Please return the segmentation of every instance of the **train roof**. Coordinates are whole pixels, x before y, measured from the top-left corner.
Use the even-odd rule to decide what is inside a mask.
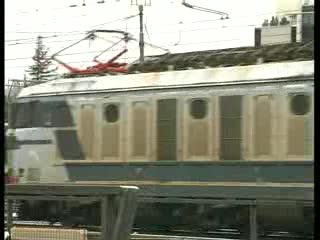
[[[297,43],[295,44],[284,44],[276,46],[268,46],[257,48],[242,48],[190,53],[173,54],[146,59],[145,64],[133,64],[130,69],[131,73],[139,71],[140,73],[133,74],[117,75],[96,76],[76,78],[68,78],[50,81],[45,83],[25,88],[19,94],[18,98],[27,97],[49,95],[64,95],[94,92],[122,91],[140,89],[170,88],[201,85],[208,84],[233,84],[238,83],[274,80],[287,78],[308,77],[313,76],[314,72],[313,47],[313,43]]]
[[[257,63],[257,60],[261,60],[265,63],[273,62],[294,61],[302,61],[314,59],[314,42],[312,41],[305,42],[273,45],[268,45],[257,47],[245,47],[235,48],[204,51],[169,54],[158,56],[147,57],[142,65],[139,62],[132,64],[129,69],[129,73],[142,72],[155,72],[168,71],[168,69],[181,70],[186,70],[190,68],[197,69],[202,69],[206,67],[219,67],[236,66],[253,65]]]

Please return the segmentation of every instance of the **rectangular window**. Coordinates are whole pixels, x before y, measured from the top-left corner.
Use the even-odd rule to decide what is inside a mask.
[[[161,99],[163,100],[158,100],[157,105],[157,160],[177,160],[177,155],[176,151],[177,143],[177,131],[176,127],[177,111],[177,99]]]
[[[31,106],[29,102],[25,103],[17,103],[16,106],[14,114],[13,112],[14,119],[13,120],[15,129],[16,128],[30,128],[31,126],[31,118],[32,114],[31,110]]]
[[[242,160],[241,144],[242,142],[242,132],[241,128],[242,124],[242,96],[221,96],[219,101],[220,109],[220,160]]]
[[[13,104],[11,109],[11,113],[10,115],[12,119],[10,120],[15,128],[22,128],[45,127],[67,127],[74,126],[74,123],[70,108],[65,101],[42,101],[44,102],[38,100],[34,101]]]
[[[271,104],[272,96],[255,96],[254,99],[254,144],[255,156],[261,156],[270,155],[271,153],[271,139],[272,119],[271,115],[272,113],[271,108]]]
[[[120,132],[121,123],[121,119],[120,104],[118,103],[108,103],[103,105],[103,119],[102,142],[102,156],[104,159],[111,160],[118,160],[120,156],[120,138],[121,130]]]
[[[132,105],[132,129],[131,127],[132,135],[131,139],[132,147],[132,156],[137,157],[145,157],[147,154],[147,143],[148,111],[148,103],[146,102],[141,101],[139,102],[134,102]]]
[[[77,131],[75,130],[56,130],[55,133],[57,144],[58,151],[62,159],[67,160],[82,160],[86,159],[84,152],[78,138]]]
[[[51,117],[52,127],[69,127],[74,126],[73,116],[72,115],[70,107],[69,107],[65,101],[63,101],[59,102],[47,103],[47,104],[49,108],[47,109],[51,109]]]
[[[80,128],[81,134],[81,142],[84,149],[85,154],[88,159],[93,159],[95,142],[95,106],[93,105],[86,104],[81,106],[81,118],[80,122],[81,124]]]
[[[312,118],[311,111],[312,101],[311,96],[307,93],[294,93],[288,95],[289,108],[288,129],[288,155],[293,156],[302,156],[310,154],[310,146],[312,146],[312,139],[311,122]]]
[[[208,108],[209,102],[208,104],[208,99],[202,98],[193,98],[195,99],[190,99],[188,103],[189,111],[188,117],[186,118],[188,150],[188,157],[204,157],[208,158],[209,152],[209,135],[210,131],[209,126]]]

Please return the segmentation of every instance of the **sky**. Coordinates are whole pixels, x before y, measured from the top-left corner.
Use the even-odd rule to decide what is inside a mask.
[[[122,30],[128,32],[138,39],[139,35],[139,26],[138,7],[133,3],[137,0],[106,0],[99,4],[99,0],[5,0],[5,82],[9,79],[23,79],[25,72],[32,63],[32,56],[34,55],[35,43],[37,36],[41,35],[45,46],[49,48],[49,56],[58,51],[85,37],[87,31],[95,29]],[[277,13],[281,15],[288,11],[300,11],[299,7],[304,0],[186,0],[191,4],[228,13],[229,19],[221,20],[219,15],[186,8],[181,4],[182,0],[143,0],[148,4],[144,8],[144,25],[145,41],[162,48],[156,48],[146,44],[145,55],[153,55],[166,53],[163,47],[173,53],[237,47],[244,46],[254,46],[254,27],[260,27],[264,19],[269,18]],[[93,41],[83,41],[59,55],[59,59],[76,67],[83,68],[92,65],[93,57],[119,40],[120,35],[113,34],[99,34],[99,38]],[[131,41],[127,44],[129,51],[120,61],[131,62],[139,58],[139,47],[137,41]],[[100,57],[99,60],[107,60],[120,51],[124,46],[122,42]],[[58,72],[66,72],[63,67],[55,64],[58,68]],[[128,16],[134,16],[125,20]]]

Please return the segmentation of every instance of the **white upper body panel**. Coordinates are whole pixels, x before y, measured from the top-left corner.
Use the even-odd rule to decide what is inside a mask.
[[[86,92],[95,92],[119,90],[123,91],[133,89],[145,89],[160,88],[206,84],[224,84],[248,82],[252,82],[266,80],[275,80],[284,78],[288,78],[309,76],[313,76],[314,72],[314,60],[306,61],[284,62],[260,64],[256,65],[225,67],[213,68],[190,70],[146,73],[135,74],[102,76],[75,78],[55,80],[41,84],[25,88],[19,94],[18,98],[45,95],[65,95]]]

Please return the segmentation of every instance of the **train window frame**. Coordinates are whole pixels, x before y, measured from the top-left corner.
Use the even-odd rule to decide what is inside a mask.
[[[295,93],[290,95],[289,105],[290,113],[294,116],[304,116],[308,115],[311,111],[312,103],[311,95],[307,93],[303,93],[303,92],[301,93]],[[304,105],[305,104],[309,104],[308,105],[303,107],[306,109],[300,110],[302,109],[297,109],[297,107],[301,107],[302,106],[297,106],[292,105],[296,102],[294,102],[294,99],[302,96],[308,99],[303,101],[305,101]],[[302,104],[300,103],[298,103],[298,104]],[[296,103],[297,105],[297,101]]]
[[[115,124],[119,122],[121,117],[120,106],[120,104],[118,103],[113,102],[111,103],[105,103],[103,106],[103,118],[106,123],[111,124]],[[116,107],[117,111],[117,114],[116,119],[111,119],[111,122],[110,119],[108,121],[108,116],[105,114],[107,114],[106,112],[108,107],[110,107],[111,106],[116,106],[117,108]]]
[[[148,155],[148,137],[150,129],[149,128],[149,118],[151,108],[150,103],[147,99],[143,99],[138,98],[134,99],[130,102],[130,110],[129,115],[130,115],[129,119],[130,123],[130,157],[135,160],[137,160],[146,159]],[[144,152],[142,155],[139,151],[139,153],[137,153],[137,149],[135,144],[134,142],[136,139],[136,134],[135,130],[137,129],[136,120],[135,122],[136,110],[138,109],[143,109],[145,116],[145,123],[143,133],[138,135],[142,136],[145,140],[144,148]]]
[[[75,124],[72,112],[72,108],[73,106],[68,104],[66,101],[54,101],[50,102],[46,102],[46,103],[51,105],[50,107],[52,114],[48,115],[51,117],[46,121],[47,126],[45,127],[53,127],[58,128],[69,127],[73,127],[76,125]],[[57,118],[57,114],[59,114],[61,118]],[[63,119],[62,121],[60,120]]]
[[[31,128],[32,118],[32,113],[31,108],[32,106],[30,102],[16,102],[14,108],[15,106],[14,112],[12,112],[12,115],[13,127],[17,129],[22,128]],[[21,117],[20,119],[21,115],[25,116],[22,119]]]
[[[30,102],[31,116],[30,123],[31,127],[41,127],[43,126],[42,115],[42,105],[43,103],[38,100],[34,100]]]
[[[65,101],[48,101],[33,100],[25,102],[18,102],[14,103],[14,108],[10,113],[10,121],[12,122],[12,126],[17,129],[22,128],[53,127],[72,127],[75,125],[71,110],[72,106],[67,104]],[[24,117],[23,124],[20,123],[21,120],[18,120],[22,110],[20,110],[21,107],[28,108],[28,113],[23,115],[28,117]],[[56,115],[60,115],[60,117],[63,113],[64,120],[57,123]],[[64,112],[61,112],[61,108],[63,108]],[[25,109],[22,111],[26,111]],[[64,110],[67,109],[67,111]]]
[[[208,117],[209,109],[208,104],[209,106],[209,102],[208,98],[190,98],[188,104],[188,112],[190,117],[194,120],[203,120],[207,118]],[[196,103],[194,102],[199,102],[197,101],[201,101],[205,103],[204,109],[205,111],[201,114],[195,112],[193,108],[196,106],[192,104]]]

